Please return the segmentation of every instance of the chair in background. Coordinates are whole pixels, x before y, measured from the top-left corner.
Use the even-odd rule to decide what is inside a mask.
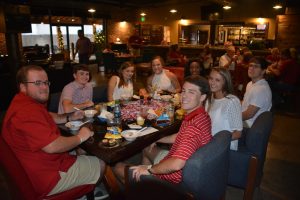
[[[228,185],[244,189],[244,200],[252,200],[255,187],[259,187],[263,174],[263,170],[269,138],[271,133],[273,121],[273,115],[269,110],[259,115],[255,121],[250,129],[243,129],[243,140],[239,141],[239,147],[238,151],[230,151],[229,173],[228,180]]]
[[[58,93],[54,93],[50,94],[50,96],[48,102],[48,111],[56,113],[58,112],[59,102],[61,94],[61,92],[56,92]]]
[[[42,200],[40,199],[47,200],[57,200],[76,199],[86,195],[88,200],[93,200],[94,196],[93,192],[95,187],[94,185],[85,185],[74,188],[67,191],[46,197],[42,197],[37,194],[28,176],[17,158],[13,152],[0,134],[0,167],[3,171],[5,175],[6,182],[8,185],[9,194],[12,200]]]
[[[164,67],[164,69],[168,70],[176,75],[177,78],[181,86],[183,85],[184,79],[184,67]]]
[[[186,198],[181,199],[185,199],[212,200],[219,200],[225,197],[226,188],[227,184],[229,160],[229,150],[230,146],[231,136],[230,132],[226,131],[221,131],[214,136],[211,142],[199,149],[188,159],[184,168],[183,169],[183,178],[181,183],[177,185],[161,180],[152,180],[158,182],[157,185],[166,185],[164,190],[154,192],[153,190],[149,190],[148,193],[145,190],[143,193],[144,196],[153,195],[160,196],[167,191],[171,190],[175,193],[179,195],[185,195]],[[136,184],[131,181],[132,171],[127,168],[125,172],[126,191],[130,194],[135,191],[135,189],[140,187],[132,187]],[[152,178],[147,176],[143,176],[141,180]],[[187,194],[192,194],[193,198],[189,195]]]
[[[101,85],[103,86],[98,86],[93,88],[93,102],[96,103],[102,102],[106,102],[108,101],[107,96],[107,85]]]
[[[105,68],[105,72],[108,73],[112,73],[117,72],[118,68],[116,60],[114,53],[103,53],[103,63]]]

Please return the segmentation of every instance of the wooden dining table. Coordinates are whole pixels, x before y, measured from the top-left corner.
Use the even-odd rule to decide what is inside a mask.
[[[94,132],[94,136],[90,138],[86,141],[81,144],[80,147],[85,150],[88,154],[96,156],[102,160],[106,163],[106,169],[104,175],[105,184],[108,188],[110,195],[111,199],[118,199],[120,195],[120,190],[119,185],[115,176],[111,168],[117,163],[125,160],[134,155],[139,153],[146,147],[161,138],[165,136],[173,134],[178,132],[181,124],[181,120],[176,120],[171,124],[165,127],[159,127],[152,124],[152,127],[156,128],[158,131],[139,137],[135,140],[131,142],[126,141],[123,139],[116,146],[112,147],[104,146],[102,140],[105,135],[107,126],[106,123],[102,122],[97,118],[94,118],[91,124],[93,128]],[[59,125],[62,135],[69,136],[77,133],[72,133],[63,123]],[[123,130],[129,129],[126,123],[123,123]]]

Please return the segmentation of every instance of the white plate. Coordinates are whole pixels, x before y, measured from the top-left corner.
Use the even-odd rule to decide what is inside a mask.
[[[96,110],[85,110],[84,112],[86,117],[89,118],[93,118],[94,116],[97,112]]]
[[[69,121],[71,122],[67,122],[65,125],[66,127],[73,131],[75,131],[79,130],[80,127],[82,123],[81,121]]]
[[[128,127],[131,129],[141,129],[142,127],[142,126],[135,124],[128,124]]]
[[[139,131],[130,129],[128,130],[124,130],[126,131],[121,132],[122,137],[123,137],[128,141],[133,141],[138,137],[138,133],[137,132]]]

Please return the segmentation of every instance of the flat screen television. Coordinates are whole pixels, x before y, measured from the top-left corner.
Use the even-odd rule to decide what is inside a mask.
[[[257,24],[257,25],[256,29],[259,30],[266,30],[267,25],[265,24]]]

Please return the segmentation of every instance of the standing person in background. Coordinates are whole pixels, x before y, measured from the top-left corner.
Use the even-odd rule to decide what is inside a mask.
[[[78,30],[78,36],[79,38],[76,43],[76,47],[75,56],[78,52],[79,62],[81,64],[89,64],[89,58],[92,52],[92,45],[90,39],[84,36],[83,30]]]
[[[245,93],[242,104],[242,116],[244,123],[244,127],[250,128],[257,117],[262,113],[271,109],[272,105],[272,94],[268,82],[263,78],[267,68],[267,64],[266,60],[262,57],[254,57],[249,60],[248,75],[250,79],[251,77],[251,81],[247,84]]]
[[[200,54],[200,61],[202,62],[204,70],[203,72],[204,76],[210,75],[209,74],[210,70],[213,65],[213,60],[210,48],[210,45],[208,44],[207,43],[204,47],[203,51]]]
[[[212,69],[209,77],[209,83],[212,94],[207,103],[206,108],[211,118],[212,122],[212,135],[214,135],[220,131],[225,130],[232,132],[232,140],[230,148],[232,150],[238,150],[238,140],[241,136],[242,131],[243,127],[242,120],[242,116],[240,100],[232,94],[233,92],[233,87],[230,74],[227,69],[221,67],[217,67]]]
[[[133,35],[129,37],[128,42],[129,48],[130,50],[134,56],[140,56],[140,51],[142,44],[142,39],[139,35],[139,31],[137,29],[135,30]]]
[[[111,77],[108,83],[108,101],[118,100],[122,99],[126,99],[132,97],[133,95],[134,88],[133,87],[133,79],[135,68],[132,62],[123,62],[119,70],[118,76],[114,75]]]
[[[93,90],[92,86],[89,82],[91,79],[90,72],[87,65],[83,64],[79,64],[75,66],[74,65],[73,73],[74,81],[68,84],[64,87],[60,98],[58,112],[60,114],[65,113],[69,113],[75,111],[74,107],[76,107],[80,109],[86,108],[95,105],[92,101],[93,94]]]
[[[175,74],[167,70],[163,70],[164,63],[163,59],[159,56],[157,56],[153,58],[151,63],[153,72],[151,76],[147,79],[147,88],[148,92],[152,93],[155,92],[162,93],[165,91],[171,93],[178,93],[181,91],[181,87],[179,82]]]

